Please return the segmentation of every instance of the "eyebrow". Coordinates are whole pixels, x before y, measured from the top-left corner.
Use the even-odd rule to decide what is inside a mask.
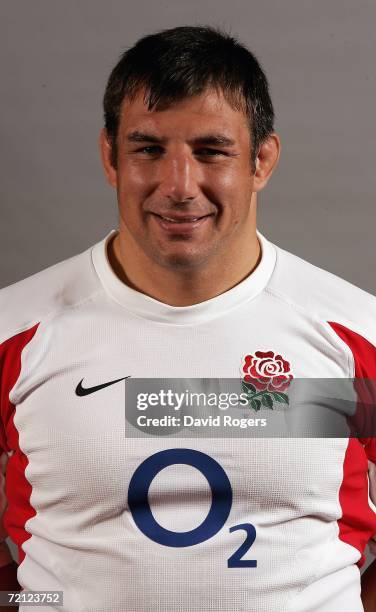
[[[197,137],[187,142],[194,145],[228,146],[232,146],[236,144],[234,140],[223,134],[217,133],[208,133]],[[127,135],[127,140],[130,142],[134,142],[139,143],[148,142],[160,144],[166,144],[169,140],[164,137],[160,138],[152,134],[135,130]]]

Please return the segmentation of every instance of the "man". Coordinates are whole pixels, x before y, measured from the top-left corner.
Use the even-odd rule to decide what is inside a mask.
[[[373,438],[213,438],[160,436],[138,439],[124,418],[125,379],[151,378],[198,379],[240,378],[255,391],[248,413],[283,397],[291,378],[376,378],[375,297],[277,247],[256,230],[257,193],[266,185],[279,159],[280,141],[273,127],[273,109],[265,76],[253,55],[232,37],[210,27],[178,27],[145,37],[125,53],[110,75],[104,99],[105,125],[99,142],[107,180],[117,191],[120,227],[87,251],[1,291],[2,419],[1,446],[8,455],[5,529],[19,547],[18,581],[23,589],[64,591],[64,610],[147,612],[153,610],[335,612],[362,611],[359,571],[367,542],[376,534],[376,515],[367,497],[376,456]],[[362,595],[367,612],[374,609],[373,568]]]

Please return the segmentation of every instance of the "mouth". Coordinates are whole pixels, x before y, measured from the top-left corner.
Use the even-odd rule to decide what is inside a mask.
[[[161,228],[169,232],[176,233],[186,233],[199,228],[206,224],[210,218],[214,216],[214,212],[209,214],[197,216],[191,215],[182,215],[166,216],[155,213],[151,213]]]

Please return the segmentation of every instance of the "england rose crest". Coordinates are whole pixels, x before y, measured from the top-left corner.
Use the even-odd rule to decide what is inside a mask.
[[[243,391],[247,394],[250,407],[257,411],[263,406],[272,409],[275,401],[287,404],[289,403],[288,396],[285,392],[289,386],[293,376],[290,370],[290,363],[284,359],[280,354],[276,354],[272,351],[256,351],[254,355],[245,355],[242,370],[244,374],[242,382]]]

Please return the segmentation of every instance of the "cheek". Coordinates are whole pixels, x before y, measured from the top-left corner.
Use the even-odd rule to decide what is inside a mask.
[[[242,202],[249,201],[252,193],[253,179],[250,168],[234,164],[226,166],[217,167],[207,173],[208,185],[210,184],[217,195],[225,204],[226,200],[234,209],[242,208]]]
[[[230,218],[232,223],[243,222],[249,212],[252,194],[252,182],[250,177],[246,176],[242,173],[236,172],[229,172],[218,178],[216,185],[216,193],[222,205],[223,217]]]
[[[130,214],[135,210],[140,211],[142,210],[142,205],[153,190],[150,180],[146,177],[144,172],[139,168],[130,165],[119,167],[117,177],[117,190],[119,206],[124,210],[128,209]]]
[[[118,186],[121,191],[126,190],[136,192],[142,191],[147,188],[147,187],[150,182],[148,175],[142,167],[138,166],[129,163],[127,164],[123,164],[119,167],[118,172]]]
[[[222,192],[226,192],[233,193],[237,190],[239,181],[239,174],[236,168],[222,164],[224,165],[213,166],[213,168],[208,167],[205,177],[206,181],[222,191]]]

